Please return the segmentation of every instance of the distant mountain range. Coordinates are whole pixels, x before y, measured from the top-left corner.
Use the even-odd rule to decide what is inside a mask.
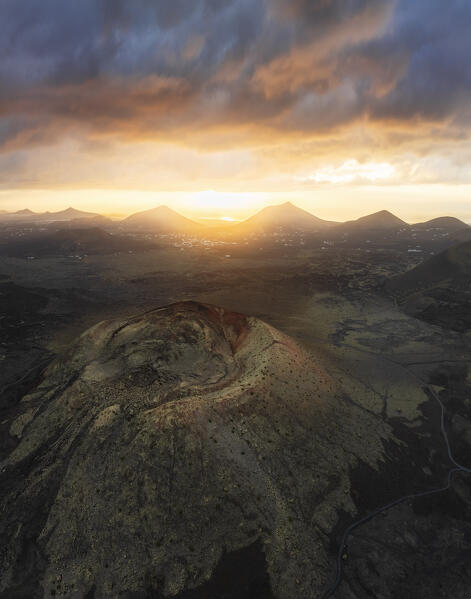
[[[356,233],[360,232],[373,231],[413,230],[426,231],[440,230],[449,233],[454,233],[471,228],[466,223],[454,217],[441,217],[432,219],[428,221],[413,224],[409,224],[399,218],[387,210],[383,210],[373,214],[362,217],[356,220],[344,222],[338,225],[337,230],[342,231]]]
[[[20,220],[25,222],[40,223],[65,222],[77,219],[91,218],[102,219],[107,218],[97,213],[87,212],[70,207],[66,209],[56,212],[50,212],[36,213],[29,209],[23,209],[12,213],[10,212],[4,212],[0,213],[0,220],[16,221]]]
[[[471,234],[471,228],[464,222],[454,217],[445,216],[414,224],[408,224],[387,210],[383,210],[354,220],[341,223],[321,219],[307,211],[296,206],[289,201],[280,205],[268,206],[246,220],[228,227],[221,224],[221,228],[235,235],[274,233],[281,230],[313,233],[325,231],[347,235],[360,235],[372,231],[381,232],[405,230],[428,231],[442,231],[448,234],[454,234],[459,239],[467,240]],[[194,221],[165,206],[160,206],[155,208],[133,214],[118,222],[114,221],[96,213],[82,211],[70,207],[63,211],[38,213],[25,209],[12,213],[0,212],[0,223],[28,223],[37,224],[70,223],[74,228],[94,226],[110,227],[116,225],[128,231],[142,231],[163,234],[198,234],[215,228],[213,222],[209,225]]]

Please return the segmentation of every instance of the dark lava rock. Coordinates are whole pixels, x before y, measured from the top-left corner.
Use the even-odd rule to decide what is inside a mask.
[[[319,596],[333,577],[334,561],[328,542],[340,512],[354,514],[349,473],[361,462],[375,469],[383,456],[382,439],[388,435],[384,425],[371,414],[342,399],[342,392],[323,369],[321,360],[298,346],[294,341],[261,321],[197,303],[180,303],[127,320],[101,323],[82,335],[65,354],[50,365],[38,386],[21,401],[21,411],[9,430],[19,443],[0,466],[0,597],[142,598],[147,597],[310,598]]]
[[[388,281],[385,287],[390,293],[396,297],[406,313],[429,323],[460,332],[465,332],[471,330],[471,241],[455,245],[430,258],[407,272]]]

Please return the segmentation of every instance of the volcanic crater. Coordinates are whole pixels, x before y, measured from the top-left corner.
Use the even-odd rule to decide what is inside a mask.
[[[349,473],[361,462],[376,470],[384,455],[383,440],[389,435],[384,423],[346,399],[343,390],[330,378],[320,356],[307,351],[289,337],[260,320],[204,304],[185,302],[153,310],[130,319],[102,322],[80,336],[65,353],[47,368],[40,383],[22,399],[21,412],[10,428],[17,445],[0,467],[0,498],[5,509],[0,527],[1,545],[0,597],[142,598],[159,597],[200,598],[206,597],[302,599],[320,595],[332,580],[334,565],[330,537],[341,513],[355,513]]]

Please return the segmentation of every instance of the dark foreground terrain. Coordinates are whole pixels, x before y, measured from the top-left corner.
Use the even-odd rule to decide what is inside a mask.
[[[71,597],[285,599],[333,596],[339,598],[468,598],[471,585],[471,475],[471,335],[465,319],[459,324],[410,310],[412,296],[431,288],[412,289],[405,274],[431,257],[397,245],[384,249],[379,242],[343,248],[336,245],[263,244],[258,239],[246,245],[169,243],[160,247],[92,254],[0,258],[0,379],[1,473],[0,598]],[[468,300],[466,281],[460,276],[460,303]],[[452,304],[443,299],[437,309],[444,315]]]

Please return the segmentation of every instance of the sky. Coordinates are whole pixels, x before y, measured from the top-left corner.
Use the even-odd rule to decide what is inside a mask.
[[[471,222],[471,1],[463,0],[190,0],[0,0],[0,209],[60,209],[71,205],[118,216],[164,203],[190,216],[243,218],[266,205],[290,200],[323,218],[343,220],[386,208],[411,222],[449,213]]]

